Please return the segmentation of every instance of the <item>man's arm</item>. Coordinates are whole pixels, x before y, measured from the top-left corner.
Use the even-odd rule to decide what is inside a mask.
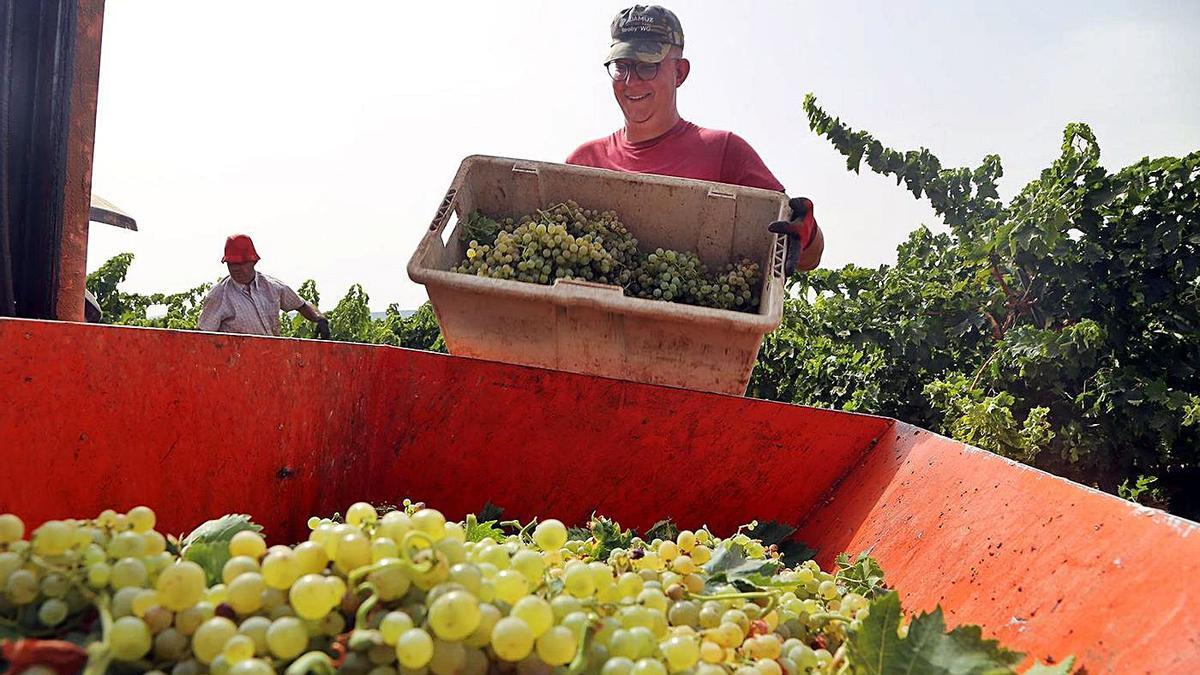
[[[306,302],[296,310],[309,321],[317,322],[326,319],[311,303]]]

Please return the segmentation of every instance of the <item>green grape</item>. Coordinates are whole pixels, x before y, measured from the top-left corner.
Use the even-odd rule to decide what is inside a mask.
[[[23,605],[31,603],[37,597],[39,589],[39,582],[35,573],[27,569],[18,569],[8,576],[5,586],[5,591],[9,600],[16,605]]]
[[[51,598],[61,598],[65,596],[70,588],[69,582],[66,577],[55,572],[51,572],[42,578],[40,585],[42,594]]]
[[[390,611],[381,619],[379,629],[384,643],[391,646],[395,645],[398,639],[401,634],[414,626],[412,619],[406,613],[399,611]]]
[[[399,557],[399,548],[395,542],[389,538],[385,537],[377,537],[371,541],[370,550],[371,562],[375,563],[385,559],[395,559]]]
[[[293,659],[303,653],[308,646],[309,638],[308,633],[302,621],[294,617],[282,617],[271,622],[270,627],[266,630],[265,639],[270,653],[277,658],[285,660]]]
[[[66,617],[69,612],[69,608],[66,602],[57,598],[50,598],[41,604],[38,610],[38,618],[41,623],[46,626],[55,626],[61,623]]]
[[[347,573],[363,566],[370,564],[371,560],[371,542],[361,531],[353,530],[343,535],[338,543],[334,558],[335,565],[339,571]]]
[[[578,598],[587,598],[592,596],[595,591],[595,583],[591,574],[585,566],[581,564],[570,568],[566,571],[563,577],[564,586],[567,592]]]
[[[480,569],[477,565],[470,563],[459,563],[452,566],[449,571],[451,581],[460,585],[469,592],[477,595],[482,579],[482,573]]]
[[[351,505],[347,510],[345,519],[349,525],[357,527],[368,524],[374,524],[378,519],[378,515],[375,508],[371,504],[364,502],[358,502]]]
[[[213,617],[204,622],[195,632],[192,638],[192,645],[193,653],[200,662],[210,664],[222,651],[226,643],[237,634],[237,626],[231,621],[223,617]]]
[[[141,533],[147,533],[153,530],[156,524],[156,515],[154,511],[148,507],[140,505],[130,509],[126,516],[134,532]]]
[[[74,528],[63,521],[52,520],[46,522],[34,531],[32,545],[34,552],[41,556],[54,557],[64,554],[71,546],[74,536]]]
[[[184,560],[165,568],[159,575],[155,583],[158,603],[170,610],[178,612],[196,604],[203,598],[206,581],[204,570],[196,563]]]
[[[150,630],[140,618],[126,616],[115,620],[108,631],[108,641],[110,652],[115,659],[121,661],[135,661],[146,655],[151,649],[153,642]]]
[[[413,525],[410,517],[402,511],[392,511],[385,514],[379,521],[379,528],[377,532],[378,536],[386,537],[397,543],[401,542],[406,534],[412,529]]]
[[[266,545],[262,536],[256,532],[251,530],[243,530],[235,534],[230,541],[228,545],[230,555],[235,557],[244,556],[256,560],[262,557],[266,551]],[[226,579],[226,583],[230,582]]]
[[[539,523],[535,528],[533,534],[533,538],[536,545],[544,551],[556,550],[562,547],[567,541],[567,532],[566,528],[561,521],[554,519],[549,519]]]
[[[314,620],[322,618],[332,607],[334,603],[329,598],[329,592],[325,582],[325,577],[317,574],[308,574],[297,580],[289,590],[289,601],[298,616],[305,619]]]
[[[455,675],[461,671],[466,661],[466,653],[462,644],[438,639],[434,641],[433,653],[428,665],[429,670],[436,675]]]
[[[262,607],[263,596],[266,586],[260,573],[246,573],[238,576],[228,585],[228,594],[226,602],[240,615],[246,615],[254,612]]]
[[[221,654],[227,662],[233,664],[246,659],[252,658],[255,651],[255,646],[252,638],[243,634],[238,634],[229,638],[222,649]]]
[[[229,671],[229,675],[275,675],[276,672],[272,665],[265,660],[256,658],[250,658],[239,661],[233,664]]]
[[[537,596],[526,596],[516,601],[511,610],[510,615],[524,621],[529,627],[535,638],[540,637],[550,629],[554,622],[554,613],[549,603]]]
[[[214,607],[209,603],[201,601],[192,606],[177,613],[175,617],[175,626],[183,636],[191,636],[199,627],[204,622],[213,617],[214,613]]]
[[[308,574],[316,574],[324,570],[328,564],[329,560],[322,544],[310,541],[297,545],[294,552],[300,576]]]
[[[108,554],[113,558],[133,558],[140,557],[145,553],[146,545],[146,539],[139,533],[129,531],[127,532],[122,532],[113,537],[109,543],[107,550]]]
[[[679,672],[690,668],[696,664],[700,657],[698,644],[692,637],[676,636],[663,643],[659,648],[666,659],[671,672]]]
[[[536,639],[536,652],[539,658],[547,664],[553,666],[559,666],[567,664],[574,658],[577,646],[575,635],[568,628],[561,626],[554,626]]]
[[[378,570],[371,572],[368,578],[375,585],[377,593],[382,600],[389,601],[400,599],[405,595],[411,586],[412,582],[408,574],[401,565],[397,564],[384,567]]]
[[[162,661],[170,661],[174,662],[181,661],[188,653],[189,642],[187,637],[175,628],[167,628],[154,635],[153,642],[153,652],[156,659]]]
[[[514,617],[504,617],[494,625],[491,636],[491,645],[497,656],[507,661],[516,662],[526,658],[532,652],[535,639],[531,630],[526,623]]]
[[[512,570],[502,570],[496,574],[493,581],[496,597],[510,604],[515,604],[517,600],[529,593],[528,582],[522,573]]]
[[[238,633],[250,638],[254,645],[254,654],[261,656],[268,654],[269,649],[266,638],[266,633],[272,624],[272,620],[259,616],[251,616],[242,621],[238,628]]]
[[[667,675],[667,671],[664,665],[656,659],[652,658],[642,658],[635,662],[633,669],[631,671],[631,675]]]
[[[600,671],[600,675],[631,675],[635,664],[630,658],[618,656],[609,658],[604,664]]]
[[[24,523],[18,516],[8,513],[0,514],[0,544],[7,544],[21,540],[24,535],[25,529]]]
[[[411,628],[400,635],[395,646],[397,658],[401,665],[410,669],[422,668],[428,665],[433,655],[434,644],[432,639],[427,632],[419,628]]]
[[[234,579],[243,574],[260,572],[260,565],[256,559],[248,556],[232,556],[225,564],[222,571],[222,580],[227,585],[231,583]]]
[[[481,618],[479,603],[475,596],[465,591],[450,591],[433,602],[428,615],[429,624],[437,636],[444,640],[461,640],[469,636],[477,627]],[[545,611],[549,614],[548,604]],[[517,606],[522,604],[518,601]]]
[[[465,644],[471,647],[481,648],[485,647],[490,643],[493,629],[502,617],[500,610],[491,603],[480,603],[480,621],[475,630],[464,640]]]

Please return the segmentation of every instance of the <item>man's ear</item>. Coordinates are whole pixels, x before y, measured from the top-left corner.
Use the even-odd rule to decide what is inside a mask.
[[[681,86],[687,78],[690,72],[690,62],[685,58],[680,58],[675,62],[676,74],[676,87]]]

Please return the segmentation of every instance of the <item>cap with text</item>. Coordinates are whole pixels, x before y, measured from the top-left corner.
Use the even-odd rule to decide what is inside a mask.
[[[682,48],[684,44],[684,37],[680,22],[674,13],[658,5],[635,5],[618,13],[611,24],[611,35],[612,41],[605,63],[607,64],[620,59],[627,59],[650,63],[657,63],[663,61],[673,46]]]

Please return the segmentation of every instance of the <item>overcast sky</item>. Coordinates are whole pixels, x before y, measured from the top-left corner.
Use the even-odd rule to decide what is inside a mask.
[[[178,291],[225,274],[219,259],[226,234],[251,233],[263,258],[258,268],[294,286],[315,278],[326,310],[355,282],[362,283],[378,311],[393,302],[412,309],[425,300],[424,290],[406,277],[405,266],[463,157],[476,153],[559,162],[582,141],[609,134],[623,122],[601,65],[611,19],[627,2],[371,2],[110,0],[106,2],[93,189],[137,218],[140,232],[93,224],[89,244],[89,272],[119,251],[137,254],[125,288],[141,292]],[[1145,156],[1186,154],[1200,146],[1200,2],[744,2],[681,0],[668,5],[681,19],[693,72],[678,96],[683,117],[703,126],[733,130],[751,143],[792,194],[810,196],[826,236],[825,266],[893,262],[896,245],[919,223],[941,227],[927,207],[883,176],[850,174],[833,147],[808,131],[800,104],[811,91],[829,112],[899,149],[927,146],[947,165],[974,165],[989,152],[1003,158],[1002,196],[1009,197],[1055,158],[1067,122],[1088,121],[1099,135],[1105,165],[1114,170]]]

